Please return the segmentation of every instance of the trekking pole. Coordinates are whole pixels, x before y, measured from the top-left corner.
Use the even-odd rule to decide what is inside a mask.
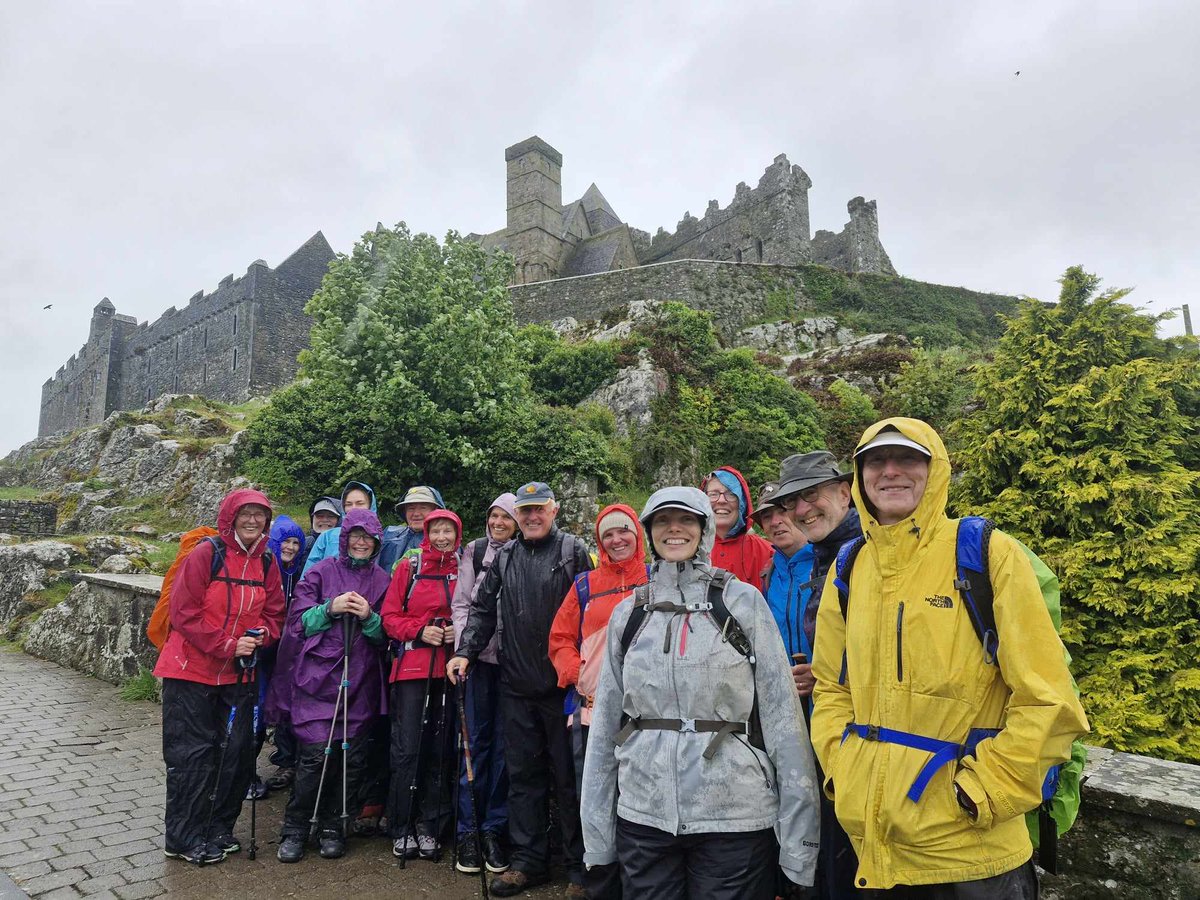
[[[445,780],[447,768],[447,738],[452,734],[453,720],[450,714],[452,710],[449,700],[448,682],[444,682],[443,687],[437,734],[437,745],[438,751],[435,790],[437,801],[435,822],[439,837],[444,831],[442,816],[446,811],[443,791],[446,787]],[[433,858],[434,863],[440,861],[440,845]],[[455,775],[457,775],[457,766],[455,766]]]
[[[342,710],[343,714],[343,729],[342,752],[343,756],[342,789],[342,812],[341,817],[343,841],[349,838],[349,819],[347,789],[348,783],[348,753],[350,745],[348,735],[348,714],[349,698],[348,694],[350,685],[349,672],[350,649],[353,637],[353,630],[355,617],[348,613],[343,613],[343,671],[341,689],[345,697]]]
[[[329,758],[332,752],[333,739],[337,721],[339,709],[341,709],[344,700],[349,701],[345,696],[345,677],[343,677],[342,682],[339,686],[331,719],[329,735],[326,743],[316,798],[310,823],[310,839],[315,833],[318,825],[321,800]],[[345,676],[348,665],[347,657],[344,651],[343,668],[343,676]]]
[[[251,655],[240,659],[239,666],[246,677],[247,684],[254,687],[254,699],[251,742],[252,746],[257,747],[257,735],[259,727],[260,704],[259,703],[258,682],[249,678],[249,671],[256,671],[257,661],[257,647]],[[252,774],[251,787],[251,824],[248,856],[249,860],[255,860],[257,851],[256,834],[256,808],[258,796],[257,785],[257,754],[254,754],[251,765]],[[262,629],[248,629],[244,636],[258,638],[262,633]]]
[[[429,704],[433,674],[437,658],[436,647],[430,647],[431,655],[429,669],[425,682],[420,727],[412,776],[409,788],[406,813],[399,826],[404,830],[404,839],[403,852],[400,857],[400,868],[406,868],[410,822],[415,804],[415,797],[417,789],[426,728],[428,723]],[[412,826],[412,840],[416,843],[415,826]],[[436,624],[436,619],[431,621],[431,625]]]
[[[454,779],[452,805],[453,813],[451,867],[455,869],[458,862],[458,839],[459,811],[461,784],[460,763],[462,756],[462,743],[460,729],[454,728]],[[450,691],[451,687],[447,681],[446,692]],[[448,697],[445,702],[449,703]]]
[[[473,823],[473,830],[477,856],[480,863],[480,874],[482,897],[487,900],[489,896],[486,874],[487,869],[484,863],[482,834],[475,788],[474,772],[465,705],[465,684],[460,682],[457,693],[457,706],[470,806]]]
[[[235,701],[231,706],[228,716],[215,771],[213,775],[212,789],[209,795],[209,808],[204,831],[204,842],[208,842],[215,810],[215,805],[218,793],[219,781],[238,708],[237,697],[241,690],[235,692]],[[236,685],[240,689],[247,671],[239,665]]]

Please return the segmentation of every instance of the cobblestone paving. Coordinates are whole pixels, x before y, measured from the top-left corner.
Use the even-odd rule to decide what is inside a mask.
[[[244,851],[218,865],[200,868],[162,856],[162,824],[165,774],[161,757],[160,707],[156,704],[123,702],[113,686],[16,651],[0,649],[0,869],[29,895],[48,900],[85,897],[135,900],[168,894],[186,900],[227,896],[245,900],[279,900],[284,897],[341,899],[352,893],[453,900],[479,896],[478,878],[454,872],[447,858],[438,864],[415,860],[401,871],[385,839],[354,840],[345,859],[325,862],[312,850],[300,864],[282,865],[274,857],[285,796],[279,793],[258,804],[258,858],[251,862]],[[523,895],[536,898],[563,896],[564,882]],[[245,810],[234,832],[244,845],[249,841],[249,809]]]

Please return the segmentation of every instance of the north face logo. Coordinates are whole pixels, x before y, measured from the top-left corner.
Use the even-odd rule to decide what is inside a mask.
[[[936,608],[953,608],[953,602],[950,597],[941,595],[937,595],[925,598],[926,602]]]

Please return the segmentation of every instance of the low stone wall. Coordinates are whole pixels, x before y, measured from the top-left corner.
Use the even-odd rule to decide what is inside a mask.
[[[1191,765],[1090,747],[1079,820],[1059,842],[1059,876],[1042,875],[1042,900],[1195,900],[1200,897],[1200,766]]]
[[[137,674],[140,668],[152,668],[158,653],[144,634],[161,589],[162,577],[146,575],[111,575],[90,573],[82,575],[65,600],[44,612],[31,627],[25,641],[25,650],[29,653],[115,684]]]
[[[36,501],[0,500],[0,533],[27,535],[51,535],[55,533],[57,513],[57,507],[55,503]]]

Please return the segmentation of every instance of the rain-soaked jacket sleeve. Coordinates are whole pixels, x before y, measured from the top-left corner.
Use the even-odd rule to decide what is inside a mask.
[[[581,614],[576,586],[574,582],[554,617],[549,636],[548,650],[551,661],[558,675],[558,687],[566,688],[578,682],[581,664],[580,650],[576,643],[579,634]]]
[[[487,571],[482,585],[471,602],[466,626],[463,631],[457,654],[465,657],[473,664],[496,632],[498,603],[501,586],[501,555],[506,551],[502,548],[498,553],[492,565]]]
[[[845,624],[834,580],[836,576],[835,568],[831,567],[824,584],[818,614],[812,671],[816,681],[813,696],[813,709],[811,719],[811,738],[821,769],[825,774],[824,792],[832,800],[835,788],[831,774],[834,770],[834,758],[841,744],[841,740],[846,724],[855,720],[849,685],[839,683],[845,646]]]
[[[973,757],[965,757],[954,780],[978,806],[978,817],[972,822],[982,828],[1023,814],[1041,803],[1041,785],[1050,766],[1071,759],[1071,743],[1089,727],[1064,660],[1063,651],[1031,564],[1017,543],[1006,535],[994,531],[989,544],[990,569],[994,593],[994,611],[999,641],[998,662],[1002,677],[1011,692],[1003,729],[993,739],[980,742]]]
[[[452,612],[452,620],[455,632],[455,650],[462,645],[462,635],[465,631],[476,578],[473,559],[475,542],[472,541],[465,546],[459,560],[456,587],[451,606]],[[476,540],[487,541],[486,536]]]
[[[621,638],[632,609],[633,599],[626,599],[617,606],[610,619],[605,659],[595,697],[585,757],[580,812],[585,851],[584,865],[606,865],[616,862],[617,854],[615,841],[618,769],[615,738],[620,728],[624,694],[622,670],[623,660]]]
[[[798,884],[810,886],[814,883],[816,860],[820,836],[820,808],[816,771],[810,742],[785,647],[767,603],[755,588],[744,586],[751,591],[749,623],[743,625],[757,659],[755,675],[759,704],[759,714],[766,751],[775,769],[780,816],[775,829],[780,846],[779,862],[789,879]]]

